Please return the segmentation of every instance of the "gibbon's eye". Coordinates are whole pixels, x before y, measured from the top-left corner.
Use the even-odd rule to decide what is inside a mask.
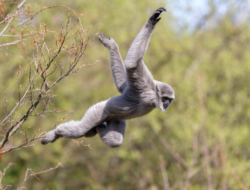
[[[162,97],[162,102],[170,101],[168,102],[171,103],[172,99],[168,97]]]

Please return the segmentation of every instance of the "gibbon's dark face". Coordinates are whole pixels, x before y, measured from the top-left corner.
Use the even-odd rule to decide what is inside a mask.
[[[157,107],[162,111],[166,111],[169,106],[174,99],[175,98],[175,94],[173,89],[170,85],[160,82],[157,83],[157,87],[158,95],[159,99]]]
[[[170,98],[165,96],[161,98],[161,102],[162,100],[164,110],[166,110],[169,106],[170,104],[173,100],[173,98]]]

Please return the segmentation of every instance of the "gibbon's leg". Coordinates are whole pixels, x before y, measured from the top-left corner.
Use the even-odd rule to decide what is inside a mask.
[[[155,26],[160,19],[161,18],[158,18],[161,13],[167,9],[163,8],[159,8],[152,14],[146,24],[139,33],[136,37],[131,46],[126,57],[125,64],[125,65],[128,71],[128,69],[133,69],[137,68],[137,63],[143,63],[138,61],[142,60],[146,51],[147,50],[151,35],[155,27]]]
[[[106,47],[108,48],[110,52],[110,56],[111,68],[114,81],[119,92],[122,93],[126,86],[126,69],[119,51],[119,46],[118,46],[113,38],[110,38],[106,37],[102,34],[100,34],[99,37],[100,42]],[[95,127],[90,130],[83,136],[87,137],[94,137],[97,133],[96,127]]]
[[[113,148],[121,146],[123,142],[125,130],[126,124],[127,123],[123,120],[112,120],[107,122],[107,125],[103,124],[100,125],[96,128],[103,142],[109,146]]]
[[[117,88],[120,93],[126,88],[126,69],[119,51],[119,47],[113,38],[110,38],[106,37],[102,34],[100,34],[99,37],[100,42],[106,47],[108,48],[110,52],[110,56],[111,68],[114,81]]]
[[[127,86],[126,81],[126,69],[119,51],[119,46],[118,46],[113,38],[110,38],[106,37],[102,34],[99,35],[99,40],[103,45],[109,49],[110,53],[110,59],[112,74],[115,84],[119,92],[122,93],[123,91],[126,87]],[[84,136],[87,137],[94,137],[97,133],[97,126],[88,131]],[[105,125],[105,129],[107,127],[106,124],[100,124],[99,128],[101,127],[102,129]],[[111,135],[114,136],[116,135]]]
[[[68,122],[60,124],[54,129],[45,134],[46,135],[42,137],[41,142],[43,144],[47,144],[47,143],[56,141],[59,137],[72,138],[70,139],[79,138],[85,135],[88,131],[104,122],[105,120],[109,115],[109,109],[106,108],[108,101],[108,100],[97,103],[88,109],[83,117],[80,121],[74,121],[72,120]]]

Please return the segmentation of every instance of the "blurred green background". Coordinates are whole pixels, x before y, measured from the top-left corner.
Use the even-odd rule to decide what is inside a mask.
[[[195,1],[189,5],[189,1],[146,0],[142,1],[102,0],[65,1],[61,0],[45,0],[36,2],[26,1],[30,6],[31,10],[53,5],[63,5],[71,7],[77,14],[84,14],[83,27],[89,30],[90,36],[94,37],[97,32],[113,37],[119,45],[122,57],[125,58],[128,49],[134,38],[145,23],[152,12],[159,7],[166,7],[168,12],[164,13],[152,36],[144,61],[156,79],[172,85],[177,97],[166,112],[161,112],[157,109],[148,115],[127,122],[125,140],[121,147],[112,149],[103,144],[97,136],[93,138],[82,138],[83,143],[92,147],[79,146],[68,139],[61,139],[54,143],[42,146],[39,141],[33,142],[34,146],[15,150],[2,156],[0,166],[2,172],[9,163],[16,163],[7,170],[1,184],[12,184],[14,189],[24,180],[26,169],[30,168],[35,172],[42,171],[56,166],[59,162],[64,166],[44,174],[38,175],[40,182],[34,177],[29,178],[23,185],[28,189],[56,189],[60,190],[73,189],[109,190],[146,189],[154,190],[169,189],[250,189],[250,148],[249,144],[250,130],[250,91],[249,87],[250,77],[250,52],[249,1],[231,0],[224,1],[214,0]],[[68,77],[57,85],[52,92],[58,96],[52,99],[54,106],[66,112],[49,115],[45,117],[30,117],[23,126],[30,135],[52,129],[55,124],[64,120],[79,120],[89,106],[97,102],[119,94],[116,89],[112,79],[109,62],[109,52],[95,38],[89,45],[80,63],[91,63],[100,60],[97,64],[83,68],[77,73]],[[18,94],[16,86],[18,65],[25,65],[25,61],[19,57],[25,54],[17,48],[7,49],[1,50],[0,59],[0,94],[1,118],[5,117],[5,93],[8,98],[9,111],[14,106],[17,100]],[[61,9],[52,9],[42,13],[36,18],[37,23],[45,23],[49,30],[60,30],[61,25],[65,22]],[[26,138],[20,133],[6,144],[6,148],[20,144]],[[10,6],[5,11],[10,12],[15,9],[16,5]],[[14,56],[9,56],[4,53],[9,51]],[[1,45],[4,41],[4,37],[0,37]]]

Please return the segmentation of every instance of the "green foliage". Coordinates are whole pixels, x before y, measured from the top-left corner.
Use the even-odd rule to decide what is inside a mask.
[[[250,149],[248,145],[250,116],[249,86],[250,76],[250,56],[249,52],[250,30],[247,24],[235,25],[227,16],[215,27],[189,34],[183,31],[181,37],[171,28],[171,9],[163,17],[154,32],[146,55],[145,60],[155,79],[163,81],[171,85],[175,90],[176,98],[168,110],[163,113],[157,110],[144,117],[128,121],[124,143],[119,149],[112,149],[104,145],[98,137],[90,138],[82,138],[83,143],[92,147],[79,146],[71,140],[61,139],[55,143],[44,146],[35,141],[34,146],[18,149],[4,155],[0,164],[1,171],[11,162],[16,163],[7,170],[2,183],[17,186],[23,181],[27,167],[36,172],[46,170],[55,166],[60,162],[64,167],[39,175],[40,181],[33,177],[23,184],[28,189],[97,189],[164,189],[163,172],[167,173],[170,186],[174,189],[240,189],[250,189],[250,179],[248,172],[250,165]],[[98,58],[99,62],[91,66],[84,67],[77,73],[60,82],[53,91],[57,96],[52,100],[54,106],[66,112],[40,117],[31,117],[23,126],[31,135],[39,130],[49,130],[58,122],[73,119],[80,119],[88,107],[97,102],[119,94],[114,86],[109,65],[109,58],[108,51],[99,43],[97,38],[90,43],[82,60],[83,64],[94,63]],[[54,3],[69,6],[76,12],[84,15],[83,22],[84,28],[89,29],[91,37],[100,32],[113,37],[119,45],[123,59],[132,41],[154,9],[167,5],[165,1],[114,1],[93,1],[54,1]],[[14,57],[8,58],[5,53],[0,54],[2,62],[0,76],[0,96],[4,97],[6,87],[6,93],[9,98],[8,104],[10,108],[15,105],[18,94],[16,86],[16,74],[19,65],[25,66],[25,60],[18,57],[24,54],[17,49],[12,49]],[[37,23],[45,23],[48,30],[57,30],[65,20],[60,9],[54,9],[41,14],[38,19]],[[9,146],[18,145],[26,139],[22,133],[18,132],[20,137],[11,139]],[[42,7],[51,5],[51,1],[39,1],[36,6],[30,5],[32,11],[38,10]],[[5,100],[1,99],[1,117],[5,116]],[[160,164],[162,155],[164,164]]]

